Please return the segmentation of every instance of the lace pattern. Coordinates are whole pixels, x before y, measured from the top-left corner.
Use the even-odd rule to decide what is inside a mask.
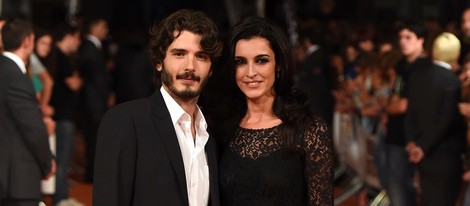
[[[298,185],[307,185],[307,188],[301,189],[307,192],[306,200],[308,205],[333,205],[333,157],[332,144],[326,124],[321,119],[314,119],[295,141],[298,152],[302,154],[302,162],[298,162],[299,168],[304,167],[304,177],[301,181],[305,183]],[[282,167],[290,167],[292,163],[274,162],[279,160],[274,156],[283,150],[281,142],[279,138],[279,125],[271,128],[261,129],[238,128],[234,137],[228,144],[228,148],[231,153],[243,159],[251,161],[268,161],[273,157],[271,164],[278,164]],[[259,190],[267,190],[259,193],[270,192],[269,183],[268,181],[266,188],[256,188]],[[289,173],[293,174],[292,168],[283,168],[285,173]],[[242,167],[246,170],[251,170],[245,166],[239,165],[240,167],[233,166],[234,169]],[[233,173],[233,171],[224,171],[223,166],[221,172]],[[243,171],[239,171],[236,175],[244,175]],[[222,164],[231,164],[224,162],[224,158],[222,158]],[[222,177],[222,185],[231,186],[225,184]],[[291,191],[298,191],[295,187]],[[235,185],[245,184],[239,182]],[[291,161],[296,159],[293,157]],[[249,182],[247,184],[254,184]]]

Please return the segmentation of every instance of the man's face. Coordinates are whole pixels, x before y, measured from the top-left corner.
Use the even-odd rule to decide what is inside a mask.
[[[408,29],[402,29],[399,33],[399,43],[401,50],[402,54],[406,57],[415,56],[419,55],[422,52],[424,40],[423,38],[418,38],[416,34]]]
[[[468,9],[464,11],[462,15],[462,22],[461,26],[462,32],[465,36],[466,37],[470,37],[470,9]]]
[[[108,33],[108,26],[106,21],[104,20],[100,20],[93,28],[93,35],[95,35],[98,39],[103,40],[105,39]]]
[[[32,54],[34,50],[34,39],[35,37],[33,33],[31,34],[27,37],[25,38],[28,38],[27,48],[26,51],[28,56]]]
[[[70,47],[70,51],[72,52],[76,52],[78,49],[81,43],[80,34],[80,32],[76,32],[72,34],[68,34],[69,41]]]
[[[164,87],[173,98],[187,101],[198,97],[202,89],[206,82],[211,70],[211,60],[208,54],[200,47],[201,36],[188,31],[182,31],[180,35],[169,45],[162,65],[157,65],[157,70],[161,71],[161,79]]]

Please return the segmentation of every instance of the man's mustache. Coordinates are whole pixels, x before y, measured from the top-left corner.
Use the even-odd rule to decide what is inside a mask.
[[[198,76],[196,76],[194,72],[184,72],[186,73],[178,74],[177,73],[176,79],[190,79],[196,81],[200,81],[201,78]]]

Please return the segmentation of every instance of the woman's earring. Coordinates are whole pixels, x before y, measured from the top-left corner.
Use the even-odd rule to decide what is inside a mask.
[[[279,78],[279,71],[277,71],[276,74],[276,78]]]

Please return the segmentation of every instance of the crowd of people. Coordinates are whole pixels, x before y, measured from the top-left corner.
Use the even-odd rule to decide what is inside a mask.
[[[357,39],[350,44],[344,44],[344,58],[338,58],[336,53],[330,53],[329,62],[326,67],[333,68],[337,75],[332,78],[326,74],[321,78],[335,82],[333,88],[329,90],[335,98],[333,123],[344,125],[342,121],[350,123],[350,117],[358,119],[357,138],[374,138],[373,165],[380,183],[379,189],[385,190],[391,205],[454,205],[458,202],[462,183],[469,180],[463,165],[468,165],[468,159],[462,158],[468,149],[467,125],[468,113],[468,61],[470,60],[468,52],[469,24],[470,10],[463,11],[461,31],[457,31],[441,27],[432,20],[426,23],[414,20],[408,20],[397,23],[392,36],[396,36],[396,41],[391,41],[378,31],[374,30],[358,31]],[[459,198],[467,204],[468,199],[466,195]],[[360,155],[361,162],[365,162],[368,156]],[[335,141],[348,141],[340,135]],[[343,149],[341,144],[336,144],[338,151]],[[319,48],[328,48],[328,46],[317,44]],[[336,133],[343,134],[340,126]],[[327,111],[325,106],[318,111]],[[325,99],[329,93],[324,92]],[[364,172],[362,167],[358,173]]]
[[[35,28],[27,22],[16,19],[1,20],[0,91],[0,192],[0,205],[36,205],[41,199],[39,181],[56,174],[53,205],[79,204],[68,196],[69,178],[77,135],[84,137],[85,149],[83,181],[94,184],[93,205],[153,205],[157,203],[168,205],[334,205],[334,165],[340,161],[338,139],[333,139],[343,116],[353,116],[359,120],[360,129],[375,139],[374,163],[381,189],[385,190],[392,205],[455,205],[461,193],[465,205],[470,203],[470,187],[465,194],[460,192],[462,183],[470,180],[469,159],[462,158],[468,147],[467,121],[470,116],[470,8],[462,14],[461,31],[453,30],[413,20],[403,20],[382,31],[372,26],[355,27],[346,22],[309,20],[298,22],[298,43],[294,44],[277,24],[261,17],[249,17],[240,21],[223,36],[211,19],[201,12],[180,9],[151,28],[147,46],[138,32],[131,31],[121,34],[119,45],[108,41],[108,25],[105,19],[88,19],[75,26],[61,24],[51,29]],[[48,141],[56,141],[52,153]]]

